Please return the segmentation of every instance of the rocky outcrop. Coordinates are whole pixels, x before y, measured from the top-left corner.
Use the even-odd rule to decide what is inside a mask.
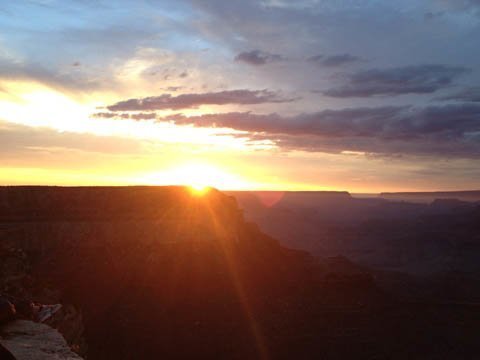
[[[45,247],[39,246],[27,246],[28,241],[20,241],[8,231],[5,233],[0,233],[0,293],[5,293],[21,299],[28,299],[29,301],[47,304],[51,304],[63,302],[60,291],[49,283],[48,279],[42,278],[35,267],[35,262],[46,253],[42,252]],[[80,354],[85,354],[87,350],[87,346],[84,338],[84,329],[82,313],[74,306],[65,302],[59,312],[58,310],[54,316],[45,321],[51,327],[58,330],[64,337],[71,348],[76,352]],[[28,239],[28,232],[22,230],[23,239]],[[10,227],[4,226],[5,229]]]
[[[68,345],[60,333],[47,325],[24,320],[17,320],[0,327],[0,343],[18,360],[50,360],[54,359],[63,360],[78,360],[83,359],[69,349]]]

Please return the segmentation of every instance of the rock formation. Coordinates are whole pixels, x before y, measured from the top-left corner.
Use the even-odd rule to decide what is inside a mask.
[[[16,320],[0,327],[0,343],[14,356],[16,360],[50,360],[54,359],[63,360],[80,360],[81,358],[71,350],[65,340],[59,332],[47,325],[24,320]]]

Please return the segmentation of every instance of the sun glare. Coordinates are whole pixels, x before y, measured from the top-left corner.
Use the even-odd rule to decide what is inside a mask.
[[[169,169],[159,172],[149,174],[141,178],[140,181],[152,185],[182,185],[190,187],[195,194],[202,194],[208,191],[211,187],[225,190],[232,189],[243,189],[248,187],[248,184],[240,178],[236,176],[209,164],[197,163],[192,163]]]
[[[197,196],[201,196],[207,193],[210,188],[210,187],[200,184],[193,184],[189,186],[189,187],[192,194]]]

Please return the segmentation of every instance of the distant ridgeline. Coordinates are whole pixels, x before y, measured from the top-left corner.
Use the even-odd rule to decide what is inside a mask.
[[[419,202],[431,202],[437,199],[454,199],[462,201],[466,201],[471,202],[480,201],[480,190],[476,191],[458,191],[420,192],[383,192],[378,196],[385,199],[394,200],[404,201]]]
[[[352,199],[351,195],[345,191],[226,191],[225,193],[235,197],[243,209],[272,207],[307,206],[316,206],[319,202],[326,203],[337,203],[347,202]]]

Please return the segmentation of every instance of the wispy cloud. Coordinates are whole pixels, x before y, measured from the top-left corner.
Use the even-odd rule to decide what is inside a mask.
[[[328,67],[337,67],[362,61],[362,58],[346,53],[345,54],[329,55],[316,55],[309,58],[308,57],[308,61],[320,65]]]
[[[445,96],[439,97],[438,96],[437,100],[450,100],[468,102],[480,102],[480,87],[469,87],[471,88],[466,88],[462,90]]]
[[[239,90],[229,90],[217,92],[201,93],[192,93],[175,96],[168,94],[157,96],[138,99],[130,99],[118,102],[106,108],[111,111],[148,111],[169,109],[174,110],[191,108],[195,108],[204,105],[222,105],[231,104],[244,105],[274,103],[282,103],[296,100],[292,98],[285,98],[274,92],[267,90],[251,90],[241,89]]]
[[[35,153],[49,152],[47,151],[72,150],[94,153],[116,154],[141,153],[141,146],[139,141],[131,139],[117,137],[97,136],[90,134],[83,134],[68,132],[61,132],[46,128],[39,128],[5,122],[0,120],[0,157],[11,158],[17,156],[24,158],[32,157]]]

